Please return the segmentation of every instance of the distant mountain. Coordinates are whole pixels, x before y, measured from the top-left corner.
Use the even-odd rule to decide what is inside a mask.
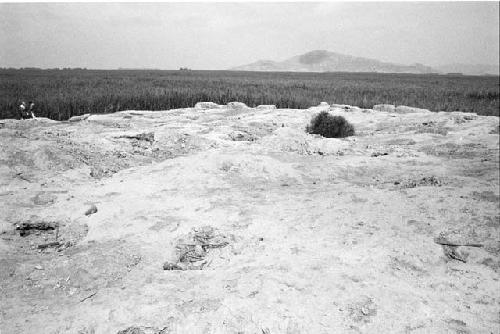
[[[383,62],[373,59],[358,57],[331,52],[324,50],[315,50],[302,55],[296,56],[280,62],[269,60],[260,60],[250,64],[229,69],[237,71],[279,71],[302,72],[370,72],[393,73],[432,73],[438,71],[422,64],[405,65]]]
[[[473,65],[469,64],[450,64],[448,65],[444,65],[435,68],[440,72],[445,73],[461,73],[465,75],[499,75],[499,65],[491,65],[477,64]]]

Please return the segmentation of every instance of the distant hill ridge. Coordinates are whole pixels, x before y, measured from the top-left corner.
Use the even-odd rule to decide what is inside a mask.
[[[260,60],[253,63],[232,68],[229,70],[242,71],[276,71],[299,72],[368,72],[391,73],[415,73],[419,74],[434,73],[461,72],[460,68],[464,68],[463,74],[498,74],[498,67],[491,66],[487,67],[480,65],[446,66],[437,69],[417,63],[409,65],[405,65],[379,61],[379,60],[348,55],[332,52],[325,50],[315,50],[310,52],[287,59],[283,61],[264,60]],[[445,71],[452,68],[454,71]]]

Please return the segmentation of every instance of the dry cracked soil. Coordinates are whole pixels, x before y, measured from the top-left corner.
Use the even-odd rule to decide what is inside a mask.
[[[237,102],[222,106],[203,102],[192,108],[164,111],[125,111],[58,122],[45,119],[0,121],[0,334],[21,333],[261,333],[500,333],[499,251],[499,118],[462,113],[432,113],[410,108],[401,113],[325,104],[304,110],[277,109],[270,105],[251,109]],[[303,131],[313,115],[323,110],[345,117],[356,128],[356,135],[345,139],[323,138]]]

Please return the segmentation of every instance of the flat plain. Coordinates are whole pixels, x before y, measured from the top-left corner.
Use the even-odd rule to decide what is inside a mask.
[[[279,108],[306,108],[323,102],[354,105],[363,108],[371,108],[377,104],[404,105],[428,109],[432,111],[458,111],[499,116],[500,100],[499,76],[425,75],[407,74],[359,73],[304,73],[270,72],[200,71],[124,70],[38,70],[34,69],[16,70],[0,70],[0,118],[18,118],[18,107],[21,101],[35,101],[35,115],[63,121],[73,116],[88,113],[106,113],[124,110],[164,110],[191,107],[200,101],[210,101],[221,104],[239,100],[251,107],[273,103]]]

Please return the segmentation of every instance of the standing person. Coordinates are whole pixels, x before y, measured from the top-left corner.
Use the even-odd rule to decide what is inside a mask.
[[[20,115],[21,119],[26,119],[27,106],[25,102],[23,101],[19,107]]]
[[[29,104],[29,115],[32,116],[30,117],[34,119],[36,118],[34,114],[34,106],[35,106],[34,102],[30,101]]]

